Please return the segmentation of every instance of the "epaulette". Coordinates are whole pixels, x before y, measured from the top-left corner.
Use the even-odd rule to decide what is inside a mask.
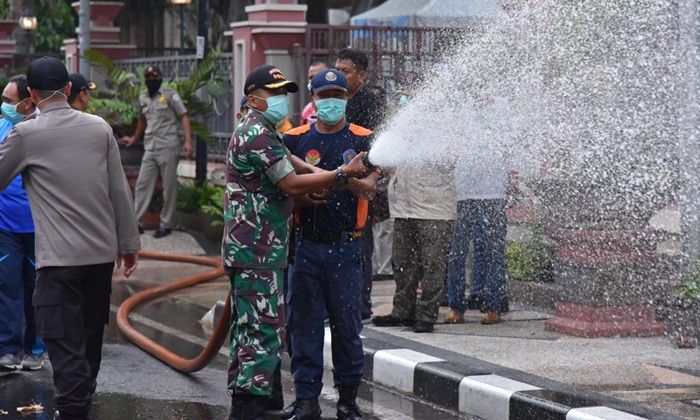
[[[287,131],[284,133],[285,135],[298,136],[306,133],[310,131],[311,127],[311,125],[310,124],[306,124],[291,129]]]
[[[371,136],[373,133],[373,131],[358,125],[350,123],[349,127],[349,131],[354,134],[358,136]]]

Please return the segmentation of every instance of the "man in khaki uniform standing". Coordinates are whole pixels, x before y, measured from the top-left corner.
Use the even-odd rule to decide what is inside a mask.
[[[163,197],[164,201],[160,216],[160,227],[154,234],[155,239],[169,235],[172,231],[172,224],[177,202],[177,169],[179,157],[178,119],[182,126],[185,138],[184,151],[189,159],[193,157],[193,146],[190,119],[181,97],[174,89],[168,88],[161,89],[162,79],[160,68],[150,65],[145,72],[147,90],[140,93],[139,102],[141,113],[134,136],[122,138],[130,148],[145,132],[144,145],[145,151],[135,189],[135,208],[137,220],[141,221],[146,213],[151,200],[159,173],[163,183]],[[143,229],[139,227],[141,234]]]

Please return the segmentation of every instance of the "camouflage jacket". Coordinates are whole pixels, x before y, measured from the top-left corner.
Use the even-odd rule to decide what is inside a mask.
[[[222,246],[223,261],[225,266],[239,268],[284,268],[287,264],[289,233],[294,200],[277,188],[276,184],[294,170],[287,151],[277,134],[274,126],[264,119],[261,113],[251,109],[241,124],[237,125],[227,150],[227,174],[226,197],[224,205],[225,225]]]

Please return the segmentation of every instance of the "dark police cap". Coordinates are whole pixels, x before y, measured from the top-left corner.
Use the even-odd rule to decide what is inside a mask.
[[[158,77],[162,77],[162,74],[160,69],[156,66],[150,66],[146,68],[145,72],[145,76],[154,75]]]
[[[275,89],[283,87],[287,88],[288,92],[293,93],[298,91],[298,85],[294,82],[286,79],[283,73],[276,67],[269,65],[263,65],[253,70],[246,79],[244,89],[244,93],[247,95],[252,91],[259,88],[270,89]]]
[[[62,89],[69,81],[69,75],[67,70],[63,63],[56,58],[44,56],[31,62],[26,73],[28,85],[30,89],[45,91],[53,91]]]
[[[96,85],[93,81],[89,81],[82,75],[77,73],[73,73],[69,75],[69,79],[72,85],[71,92],[68,98],[68,102],[72,103],[80,92],[80,91],[85,90],[96,90]]]
[[[328,70],[318,72],[311,80],[311,92],[316,93],[327,90],[333,89],[347,91],[347,79],[342,73],[335,69],[330,69]]]

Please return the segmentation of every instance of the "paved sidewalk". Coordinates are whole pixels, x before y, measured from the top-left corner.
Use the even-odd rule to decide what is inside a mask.
[[[408,351],[411,367],[411,380],[417,380],[424,370],[441,371],[458,382],[470,382],[469,375],[499,376],[483,380],[503,383],[502,377],[508,378],[506,388],[514,386],[514,391],[508,391],[505,406],[510,406],[512,419],[523,399],[552,405],[567,418],[614,418],[610,417],[587,417],[591,413],[584,413],[577,417],[571,407],[591,405],[602,400],[608,406],[649,418],[700,418],[700,349],[676,349],[666,337],[585,339],[544,331],[544,324],[547,314],[512,305],[512,311],[501,325],[487,326],[479,325],[480,313],[467,312],[467,322],[459,325],[438,325],[433,334],[416,334],[406,328],[378,328],[367,324],[363,333],[366,338],[366,362],[369,371],[378,354],[384,357],[397,350],[379,352],[386,349],[404,349]],[[202,255],[212,250],[211,244],[201,245],[186,232],[175,232],[165,239],[153,240],[148,232],[142,236],[144,249]],[[176,293],[172,297],[206,308],[225,298],[228,288],[228,281],[223,278],[214,282]],[[202,268],[163,262],[143,261],[134,278],[124,282],[117,289],[127,290],[131,283],[149,283],[149,273],[171,273],[175,278],[196,272]],[[390,313],[394,286],[393,280],[374,282],[373,296],[375,315]],[[458,391],[440,388],[450,381],[438,380],[423,391],[416,382],[409,384],[396,383],[396,388],[407,387],[406,392],[428,399],[433,394],[444,399]],[[542,392],[568,398],[566,404],[554,401],[555,397],[543,397]],[[520,386],[508,382],[515,380]],[[544,389],[527,391],[532,388]]]

